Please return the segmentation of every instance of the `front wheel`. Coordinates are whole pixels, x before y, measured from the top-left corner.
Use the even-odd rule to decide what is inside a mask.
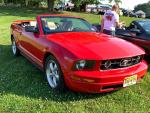
[[[18,56],[20,53],[19,48],[18,50],[14,37],[12,40],[12,45],[11,49],[12,47],[12,52],[14,56]]]
[[[53,89],[59,91],[65,91],[66,89],[64,79],[63,74],[62,72],[59,64],[55,57],[51,56],[50,56],[46,59],[45,66],[45,73],[47,81],[51,89]]]

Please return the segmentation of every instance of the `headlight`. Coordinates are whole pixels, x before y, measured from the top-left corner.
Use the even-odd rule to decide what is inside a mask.
[[[142,57],[141,56],[137,56],[135,59],[135,63],[137,64],[138,63],[142,60]],[[133,58],[133,60],[134,60],[134,59]]]
[[[90,60],[80,60],[76,62],[73,69],[76,70],[88,70],[93,69],[94,65],[95,65],[96,61]]]

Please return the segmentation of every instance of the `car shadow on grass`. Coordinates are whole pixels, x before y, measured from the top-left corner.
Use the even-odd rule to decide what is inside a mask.
[[[13,94],[15,95],[28,97],[38,99],[57,101],[61,102],[66,101],[76,101],[86,99],[96,98],[106,96],[109,94],[109,95],[112,93],[98,94],[91,94],[74,92],[70,90],[68,90],[65,92],[59,92],[51,90],[48,85],[44,76],[43,72],[41,71],[37,68],[23,56],[14,57],[11,52],[11,46],[9,45],[0,45],[0,64],[1,62],[0,69],[0,91],[2,95],[9,94]]]

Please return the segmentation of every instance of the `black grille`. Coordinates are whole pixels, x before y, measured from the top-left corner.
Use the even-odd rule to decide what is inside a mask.
[[[143,56],[137,56],[133,57],[119,59],[107,60],[102,61],[101,64],[100,69],[103,70],[107,70],[114,69],[123,68],[135,65],[139,63],[140,63],[143,58]]]
[[[123,87],[123,84],[121,84],[117,85],[107,86],[102,87],[102,91],[103,90],[112,89],[110,88],[118,89]]]

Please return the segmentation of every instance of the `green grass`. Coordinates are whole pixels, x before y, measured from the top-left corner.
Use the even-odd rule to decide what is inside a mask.
[[[36,15],[40,13],[46,13],[46,10],[39,10],[33,9],[35,10],[17,9],[10,8],[8,9],[4,8],[0,8],[0,113],[59,113],[117,113],[146,113],[150,112],[150,73],[148,72],[147,76],[143,79],[141,84],[135,85],[128,88],[117,91],[112,93],[102,94],[85,94],[77,93],[69,91],[65,93],[60,93],[50,90],[47,84],[44,79],[42,71],[40,71],[27,60],[22,56],[16,58],[12,56],[10,44],[11,44],[10,39],[10,25],[14,20],[31,19],[35,18]],[[94,14],[74,13],[65,12],[73,15],[82,17],[86,19],[92,23],[99,23],[100,17]],[[136,18],[121,17],[121,20],[126,22],[128,24]]]

